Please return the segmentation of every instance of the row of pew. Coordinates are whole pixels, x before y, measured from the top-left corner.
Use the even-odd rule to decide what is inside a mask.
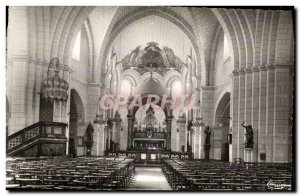
[[[135,173],[134,159],[121,158],[91,157],[81,157],[77,158],[57,158],[51,159],[29,160],[11,158],[6,161],[6,190],[27,189],[31,190],[35,189],[60,190],[102,190],[106,191],[113,190],[124,190],[129,184]]]
[[[233,163],[210,160],[188,160],[164,159],[162,166],[162,170],[167,179],[169,184],[173,190],[184,191],[270,191],[275,190],[284,191],[288,191],[292,190],[292,177],[293,179],[291,164],[279,163]]]

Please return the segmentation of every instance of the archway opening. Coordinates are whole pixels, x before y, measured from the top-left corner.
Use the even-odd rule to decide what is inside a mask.
[[[124,79],[123,81],[122,79],[121,85],[120,94],[125,96],[129,96],[131,93],[132,87],[130,81],[126,79]]]
[[[84,109],[82,101],[79,95],[75,89],[71,89],[70,98],[70,102],[69,123],[69,137],[68,154],[72,154],[73,156],[77,156],[84,155],[85,150],[84,149],[84,139],[82,132],[85,131],[80,128],[85,127],[81,125],[84,124]]]
[[[215,125],[220,127],[222,135],[221,140],[221,160],[224,161],[229,161],[230,159],[230,145],[231,141],[230,128],[230,93],[228,92],[224,94],[219,103],[216,111],[215,120]]]

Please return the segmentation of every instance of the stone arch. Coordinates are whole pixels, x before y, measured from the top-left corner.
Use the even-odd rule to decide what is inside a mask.
[[[217,147],[220,149],[221,155],[219,158],[224,161],[229,161],[232,154],[230,151],[230,144],[228,139],[230,132],[230,94],[231,93],[227,92],[226,93],[222,95],[219,101],[215,112],[214,127],[215,131],[220,131],[219,135],[222,136],[217,139],[217,140],[221,145]]]
[[[224,9],[211,8],[213,9],[211,10],[218,20],[223,29],[224,33],[228,36],[229,44],[231,44],[231,45],[233,49],[234,69],[239,69],[240,50],[233,26],[231,23],[229,18]]]
[[[70,46],[74,43],[77,34],[84,24],[85,21],[88,16],[93,9],[94,8],[88,7],[84,7],[76,16],[76,17],[73,21],[72,25],[69,28],[68,26],[67,36],[63,39],[64,43],[58,52],[60,52],[57,54],[63,54],[62,59],[63,59],[63,63],[66,64],[68,63],[70,54],[72,47]],[[72,33],[75,32],[75,34]]]
[[[200,64],[200,55],[201,51],[200,51],[196,42],[191,28],[186,21],[185,22],[183,18],[180,18],[172,12],[170,10],[166,11],[165,9],[161,8],[147,8],[146,10],[144,9],[138,12],[134,12],[131,16],[127,16],[127,20],[117,26],[114,31],[110,37],[107,38],[109,39],[108,43],[101,48],[99,59],[103,59],[102,60],[101,64],[105,64],[108,52],[111,44],[116,36],[129,24],[141,18],[148,16],[155,15],[163,18],[171,22],[179,27],[187,36],[189,38],[194,49],[195,50],[197,63]],[[101,74],[105,70],[101,67]],[[98,65],[101,62],[99,61],[98,61]],[[103,78],[100,79],[103,80]]]
[[[63,64],[67,65],[68,63],[70,51],[74,42],[76,34],[84,24],[87,18],[94,8],[95,7],[86,7],[82,8],[70,7],[65,7],[67,8],[62,8],[57,11],[58,16],[56,21],[53,25],[53,29],[50,36],[50,43],[53,43],[49,47],[50,53],[50,57],[59,56],[59,58]],[[194,37],[192,28],[190,24],[184,20],[181,16],[174,12],[165,8],[156,7],[152,8],[144,8],[139,11],[134,11],[132,15],[138,16],[136,18],[132,17],[128,20],[132,22],[142,17],[152,15],[157,15],[166,19],[170,21],[176,25],[184,31],[190,40],[196,53],[197,60],[198,64],[201,64],[200,57],[201,50],[199,50]],[[112,28],[118,18],[117,16],[122,13],[122,8],[118,8],[118,9],[115,13],[103,40],[102,47],[100,51],[100,55],[97,63],[92,57],[88,57],[93,67],[89,69],[93,75],[92,82],[100,81],[96,77],[103,73],[104,66],[100,66],[105,62],[109,46],[109,45],[113,39],[111,35]],[[91,51],[95,52],[92,45],[88,44]],[[89,37],[89,44],[92,41],[92,37]],[[101,67],[101,71],[99,74],[96,70],[100,70],[99,67]],[[105,77],[101,77],[102,83]],[[103,59],[102,63],[99,59]]]
[[[122,80],[126,79],[127,80],[130,82],[131,87],[136,87],[138,83],[137,82],[134,77],[133,77],[130,75],[126,75],[124,76],[123,76]],[[121,82],[122,84],[122,81]]]
[[[293,63],[293,54],[292,56],[293,51],[287,51],[290,50],[294,50],[293,43],[293,31],[294,29],[292,19],[292,14],[291,12],[281,11],[280,14],[279,18],[279,22],[277,31],[276,44],[275,59],[275,63],[281,65],[289,65]]]
[[[224,111],[228,105],[229,103],[230,105],[230,92],[226,92],[220,96],[217,102],[215,111],[214,116],[214,120],[213,124],[216,126],[218,126],[218,118],[221,117],[225,117],[223,114],[224,114]],[[225,116],[228,117],[230,116]]]
[[[213,86],[215,83],[214,73],[215,69],[215,60],[217,52],[216,53],[220,37],[220,34],[223,34],[223,31],[220,25],[216,32],[215,33],[214,38],[210,51],[210,61],[208,77],[208,84],[211,86]]]
[[[239,46],[239,68],[243,68],[246,67],[247,61],[248,59],[247,46],[245,42],[245,39],[243,29],[240,25],[240,23],[235,14],[233,9],[224,9],[225,14],[228,18],[233,28],[235,35],[237,38],[237,42]]]
[[[57,57],[64,63],[62,64],[67,64],[70,55],[69,55],[71,51],[71,46],[75,40],[77,34],[84,24],[84,22],[88,16],[90,12],[95,8],[93,7],[67,7],[60,13],[58,21],[54,29],[55,29],[50,43],[52,43],[52,44],[50,48],[50,57]]]
[[[177,75],[171,75],[167,77],[165,77],[165,87],[170,88],[172,84],[175,80],[180,80],[182,83],[182,80],[181,75],[175,74]]]
[[[166,72],[163,77],[164,77],[165,82],[166,84],[168,80],[174,76],[181,77],[181,73],[178,71],[174,70],[170,70]]]
[[[279,20],[280,12],[276,11],[274,11],[272,16],[271,23],[270,35],[270,40],[268,48],[268,58],[267,62],[270,66],[271,65],[275,62],[275,55],[276,47],[273,46],[276,46],[276,41],[277,29]]]
[[[254,44],[252,31],[251,30],[249,22],[243,10],[237,9],[238,10],[233,10],[237,19],[242,30],[244,40],[247,59],[246,60],[246,67],[250,67],[253,66],[254,60],[254,48],[253,44]]]
[[[90,73],[92,72],[92,68],[94,64],[94,40],[92,32],[91,27],[89,20],[86,20],[84,23],[84,25],[87,37],[88,45],[88,73]],[[90,78],[89,76],[89,82],[91,82],[95,79],[93,79],[93,75],[92,74]],[[74,42],[72,42],[70,48],[73,48]]]
[[[121,73],[122,78],[127,78],[131,80],[129,81],[131,81],[133,85],[132,86],[134,87],[139,86],[137,85],[141,83],[141,77],[139,73],[135,70],[129,69],[126,70]]]
[[[76,108],[77,114],[80,114],[80,119],[82,120],[80,120],[83,124],[85,121],[85,112],[83,103],[81,98],[78,92],[73,88],[74,89],[71,89],[70,95],[70,99],[74,99],[73,100],[75,105],[74,105]],[[70,100],[71,103],[72,100]]]
[[[75,156],[79,154],[77,153],[83,154],[77,151],[81,147],[78,147],[78,136],[83,134],[82,133],[82,125],[84,125],[85,121],[85,115],[84,106],[81,98],[77,91],[73,88],[70,92],[70,101],[69,120],[69,126],[68,145],[68,154],[71,154]]]
[[[153,72],[153,79],[157,81],[161,84],[165,83],[164,82],[164,80],[163,76],[162,76],[158,73],[157,72]],[[150,72],[147,72],[142,75],[141,76],[141,82],[143,83],[147,81],[150,77]]]

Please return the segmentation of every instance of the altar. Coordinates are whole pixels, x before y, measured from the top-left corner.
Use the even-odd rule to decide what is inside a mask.
[[[161,159],[167,158],[190,159],[192,158],[192,153],[188,152],[172,152],[170,148],[170,136],[171,124],[167,121],[171,118],[166,118],[163,113],[164,118],[161,118],[162,115],[155,115],[155,112],[151,104],[150,107],[146,110],[145,115],[142,119],[140,114],[134,116],[128,115],[128,145],[127,150],[119,151],[107,151],[105,156],[114,157],[125,157],[134,158],[136,163],[147,164],[157,164],[161,163]],[[141,118],[138,122],[137,118],[139,117]]]

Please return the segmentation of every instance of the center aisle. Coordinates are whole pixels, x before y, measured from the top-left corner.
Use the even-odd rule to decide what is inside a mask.
[[[161,168],[157,167],[137,167],[135,168],[136,172],[134,178],[127,189],[128,190],[172,190],[167,181],[163,173],[162,172]]]

